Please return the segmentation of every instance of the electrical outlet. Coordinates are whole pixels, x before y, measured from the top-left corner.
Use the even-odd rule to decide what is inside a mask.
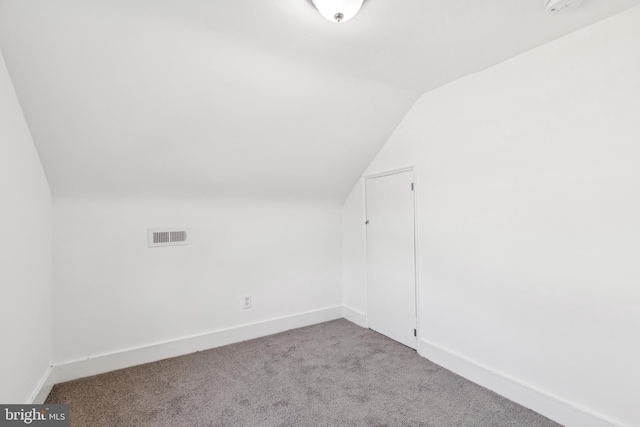
[[[246,295],[242,297],[242,307],[243,309],[247,309],[251,308],[252,304],[252,296],[250,295]]]

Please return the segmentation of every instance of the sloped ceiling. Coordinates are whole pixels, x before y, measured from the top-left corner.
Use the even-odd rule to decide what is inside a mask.
[[[367,0],[358,16],[343,25],[325,21],[306,0],[0,0],[0,46],[37,146],[55,198],[68,197],[211,196],[240,194],[343,199],[415,100],[426,91],[492,65],[637,4],[640,0],[587,0],[574,12],[558,16],[546,15],[539,0]]]

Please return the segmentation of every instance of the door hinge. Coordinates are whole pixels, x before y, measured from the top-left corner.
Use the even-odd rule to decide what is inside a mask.
[[[414,329],[414,337],[417,337],[417,329]]]
[[[411,183],[411,191],[414,191],[414,183]]]

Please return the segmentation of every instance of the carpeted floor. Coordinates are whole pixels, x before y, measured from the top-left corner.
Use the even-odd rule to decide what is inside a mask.
[[[102,427],[257,426],[493,426],[550,427],[558,424],[438,366],[419,356],[416,352],[373,331],[361,328],[345,320],[336,320],[267,337],[56,385],[46,402],[70,404],[72,426]]]

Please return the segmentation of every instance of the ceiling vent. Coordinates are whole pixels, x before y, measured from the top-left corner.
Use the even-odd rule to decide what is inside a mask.
[[[148,229],[148,246],[151,247],[171,246],[182,245],[189,245],[189,229],[172,229]]]
[[[576,8],[582,3],[582,0],[544,0],[543,4],[548,13],[553,14],[558,14],[563,13]]]

